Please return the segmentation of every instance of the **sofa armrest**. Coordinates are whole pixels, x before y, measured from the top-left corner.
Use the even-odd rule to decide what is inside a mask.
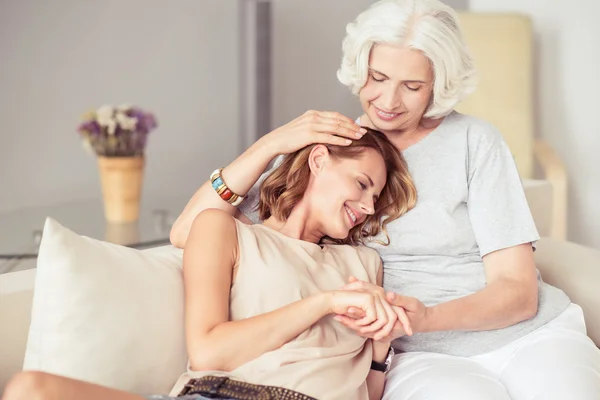
[[[30,269],[21,271],[1,274],[0,278],[0,395],[11,376],[22,369],[30,322],[35,275],[36,269]]]
[[[538,243],[535,254],[536,264],[544,281],[563,290],[571,299],[575,303],[582,307],[585,315],[587,330],[588,334],[600,348],[600,289],[600,251],[570,242],[558,240],[551,238],[542,238]]]
[[[552,236],[553,195],[553,188],[551,183],[546,180],[541,180],[523,179],[523,185],[527,201],[537,229],[540,236],[543,237],[548,237]]]
[[[546,142],[542,140],[536,140],[534,147],[534,154],[535,158],[541,167],[545,178],[552,183],[553,191],[552,237],[558,239],[566,239],[567,229],[567,177],[566,168],[552,147]]]

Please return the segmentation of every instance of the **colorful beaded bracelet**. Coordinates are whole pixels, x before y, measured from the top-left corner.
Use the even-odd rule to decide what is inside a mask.
[[[210,181],[213,188],[222,199],[227,202],[236,207],[241,204],[245,197],[236,194],[231,191],[226,184],[223,179],[221,175],[223,168],[219,168],[212,172],[210,176]]]

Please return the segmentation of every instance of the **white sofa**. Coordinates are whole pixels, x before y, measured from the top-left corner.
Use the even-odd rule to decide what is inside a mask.
[[[582,306],[585,313],[589,336],[600,346],[600,262],[600,251],[575,244],[550,238],[541,238],[536,253],[536,262],[544,280],[564,290],[574,302]],[[23,361],[28,334],[32,301],[33,287],[36,270],[32,269],[0,275],[0,394],[11,376],[21,369]],[[548,234],[551,226],[550,220],[552,189],[548,183],[526,181],[525,184],[528,200],[540,232],[544,236]],[[178,251],[169,245],[152,251],[168,252]]]

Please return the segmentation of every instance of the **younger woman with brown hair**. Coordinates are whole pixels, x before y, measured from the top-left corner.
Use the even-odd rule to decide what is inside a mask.
[[[246,225],[220,209],[201,210],[192,223],[184,251],[185,314],[189,369],[176,383],[171,395],[194,400],[209,398],[234,399],[326,399],[363,400],[380,399],[384,388],[384,377],[393,353],[390,344],[393,339],[411,332],[403,309],[390,305],[379,290],[341,290],[353,278],[382,286],[382,266],[378,252],[362,245],[365,238],[385,233],[386,224],[412,208],[416,201],[416,193],[402,156],[382,133],[370,130],[362,138],[347,146],[314,144],[288,155],[261,186],[259,208],[264,224]],[[31,372],[17,376],[7,391],[6,400],[29,398],[72,400],[92,399],[135,400],[138,396],[65,378]],[[240,201],[217,170],[211,175],[210,184],[225,204]],[[365,316],[357,320],[365,337],[334,320],[336,316],[348,315],[352,307]],[[170,399],[166,396],[152,396],[147,399]]]

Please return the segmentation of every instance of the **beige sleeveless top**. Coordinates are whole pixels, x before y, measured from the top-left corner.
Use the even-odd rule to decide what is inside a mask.
[[[230,294],[230,319],[239,320],[269,312],[322,291],[338,290],[347,283],[349,276],[353,275],[361,280],[376,283],[376,275],[381,263],[377,252],[364,246],[326,245],[322,248],[316,244],[288,237],[263,225],[246,225],[236,220],[239,249],[239,266]],[[330,314],[280,348],[266,353],[229,372],[189,371],[182,375],[171,392],[172,396],[177,395],[189,379],[209,375],[220,375],[251,383],[284,387],[320,399],[368,400],[366,381],[372,358],[371,343],[339,323]]]

